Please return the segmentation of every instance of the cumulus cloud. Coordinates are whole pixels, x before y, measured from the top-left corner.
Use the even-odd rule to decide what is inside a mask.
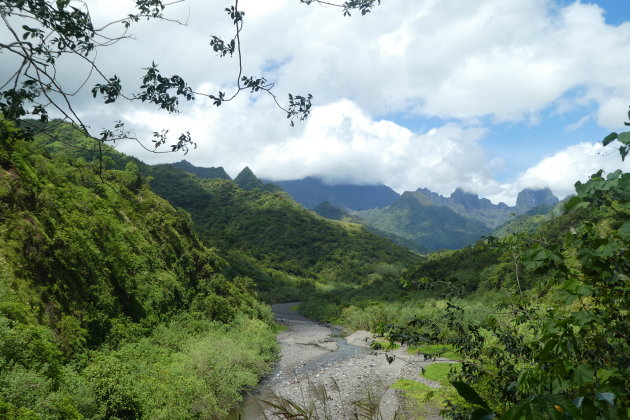
[[[616,105],[630,103],[630,84],[626,72],[630,47],[630,22],[615,27],[605,23],[603,10],[596,5],[576,2],[564,7],[551,0],[483,0],[472,2],[457,0],[392,0],[363,17],[343,18],[338,7],[307,6],[291,0],[241,0],[238,5],[246,12],[242,35],[245,75],[263,75],[277,83],[278,92],[312,92],[320,105],[348,98],[356,102],[371,115],[385,115],[395,112],[414,112],[419,115],[445,118],[472,119],[489,115],[497,121],[531,119],[548,106],[561,103],[565,93],[580,88],[582,100],[598,105],[598,123],[605,127],[618,126]],[[203,0],[190,0],[170,7],[168,17],[187,22],[188,26],[162,22],[143,22],[133,28],[134,40],[125,41],[102,51],[99,62],[110,72],[124,76],[124,80],[137,82],[141,69],[155,60],[165,73],[184,75],[194,87],[209,83],[227,87],[235,81],[237,61],[217,58],[209,46],[210,35],[219,35],[228,40],[233,33],[228,17],[216,3]],[[95,2],[93,13],[103,22],[118,17],[130,2],[118,0],[112,3]]]
[[[598,145],[583,143],[550,155],[508,183],[493,180],[492,171],[507,164],[501,156],[487,156],[478,141],[499,121],[523,121],[545,124],[545,112],[562,113],[588,106],[594,108],[585,116],[577,116],[567,130],[577,132],[592,120],[605,129],[617,129],[625,119],[630,99],[630,81],[627,72],[630,49],[630,22],[615,26],[605,24],[602,8],[593,4],[577,2],[564,6],[553,0],[390,0],[366,16],[342,17],[339,8],[300,4],[297,0],[240,0],[239,5],[246,13],[242,35],[244,75],[262,75],[274,82],[281,102],[287,93],[314,93],[316,106],[309,121],[292,129],[267,95],[244,95],[218,109],[202,98],[192,104],[183,104],[181,115],[165,115],[136,102],[95,107],[88,91],[74,98],[90,126],[99,129],[120,118],[128,122],[145,143],[153,130],[190,131],[200,147],[185,158],[200,166],[224,166],[232,176],[247,164],[260,176],[275,179],[293,179],[310,175],[322,176],[330,182],[382,182],[402,192],[425,186],[447,195],[457,186],[497,200],[512,202],[519,188],[547,184],[559,195],[570,193],[572,183],[599,168]],[[171,5],[168,17],[188,23],[142,22],[133,28],[134,38],[105,49],[97,57],[105,72],[119,75],[124,82],[137,83],[142,69],[155,60],[165,74],[182,74],[197,91],[233,91],[238,68],[236,59],[218,58],[208,45],[212,34],[229,39],[233,31],[222,4],[205,0],[189,0]],[[131,3],[127,0],[90,3],[98,25],[125,14]],[[82,81],[87,69],[71,61],[61,64],[63,79],[72,85]],[[138,155],[148,162],[172,161],[182,156],[146,154],[131,143],[121,143],[121,150]],[[390,120],[394,114],[431,118],[412,131]],[[6,59],[2,62],[0,73],[10,72]]]
[[[622,162],[619,154],[614,148],[616,143],[612,143],[609,147],[605,147],[600,143],[592,143],[584,142],[566,148],[543,159],[535,165],[529,168],[514,180],[508,183],[494,185],[495,192],[486,195],[493,201],[503,201],[509,204],[514,204],[517,192],[525,188],[541,188],[548,187],[561,199],[575,192],[574,187],[575,182],[580,181],[585,182],[593,174],[601,169],[608,173],[619,169],[630,171],[630,160]]]

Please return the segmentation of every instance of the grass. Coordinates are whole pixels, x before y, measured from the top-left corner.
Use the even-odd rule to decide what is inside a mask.
[[[461,355],[457,353],[453,347],[449,345],[435,344],[426,344],[419,346],[410,346],[407,351],[411,354],[425,353],[426,354],[434,354],[439,355],[438,357],[446,358],[452,360],[461,360]]]
[[[289,327],[285,325],[277,323],[274,326],[274,332],[278,333],[283,332],[289,330]]]
[[[393,389],[397,389],[401,390],[406,401],[405,408],[406,413],[410,418],[419,419],[423,419],[427,416],[433,418],[439,411],[442,407],[442,401],[445,399],[444,388],[435,389],[417,381],[408,379],[400,379],[390,386]]]
[[[406,409],[409,415],[413,418],[423,419],[426,416],[434,417],[443,407],[443,401],[447,399],[452,400],[457,399],[457,393],[448,380],[448,374],[453,366],[459,366],[459,363],[435,363],[425,367],[424,373],[419,374],[424,378],[441,383],[441,387],[437,388],[433,388],[425,384],[415,380],[405,379],[400,379],[390,386],[391,388],[401,390],[406,400]]]
[[[423,401],[428,392],[432,391],[433,389],[427,385],[414,380],[406,379],[400,379],[390,386],[390,387],[394,389],[399,389],[405,392],[405,396],[410,397],[418,401]]]
[[[298,304],[293,306],[292,306],[289,308],[291,311],[298,312],[300,307],[300,305]]]
[[[397,349],[401,346],[400,345],[396,343],[391,343],[387,341],[380,341],[376,340],[374,341],[373,341],[370,347],[375,350],[382,350],[389,351]]]
[[[421,374],[424,378],[438,382],[443,383],[447,382],[449,373],[452,368],[458,369],[460,365],[459,363],[435,363],[425,367],[424,372]]]

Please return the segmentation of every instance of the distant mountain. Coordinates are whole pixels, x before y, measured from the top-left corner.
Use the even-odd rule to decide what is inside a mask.
[[[503,203],[495,204],[486,199],[457,188],[448,198],[424,188],[421,188],[414,192],[406,192],[396,201],[386,208],[355,212],[359,216],[367,221],[370,226],[380,231],[404,238],[430,250],[448,249],[457,249],[475,242],[483,236],[488,235],[500,226],[504,226],[515,217],[530,212],[528,220],[537,222],[545,219],[542,215],[551,211],[558,200],[549,189],[536,190],[526,189],[519,193],[516,206],[511,207]]]
[[[447,207],[464,217],[482,222],[486,226],[493,229],[497,228],[510,220],[515,215],[520,215],[535,207],[546,206],[550,208],[559,202],[549,188],[536,190],[532,189],[525,189],[518,194],[517,202],[515,206],[511,207],[502,202],[498,204],[494,204],[485,198],[479,198],[477,194],[466,192],[460,188],[456,189],[449,197],[444,197],[425,188],[420,188],[416,191],[422,194],[427,200],[436,205],[442,205]]]
[[[458,249],[479,240],[481,236],[489,234],[492,230],[479,221],[467,218],[459,214],[447,206],[436,204],[422,192],[415,192],[406,192],[393,204],[383,209],[375,209],[356,212],[359,216],[363,218],[373,227],[381,231],[401,237],[431,251],[443,249]]]
[[[198,167],[183,159],[182,161],[170,164],[172,166],[181,169],[185,171],[193,174],[201,178],[216,179],[222,179],[231,180],[231,178],[225,171],[223,167],[212,167],[208,168],[204,167]]]
[[[308,177],[300,180],[284,181],[274,181],[273,183],[280,187],[306,208],[313,209],[320,204],[326,202],[338,208],[354,210],[365,210],[375,208],[382,208],[387,206],[394,202],[400,195],[392,189],[384,185],[327,185],[321,179],[313,177]]]
[[[531,189],[527,188],[518,193],[515,209],[515,213],[520,214],[524,213],[536,207],[543,206],[552,207],[559,203],[558,198],[553,194],[549,188],[539,189]]]
[[[337,220],[346,222],[363,224],[366,229],[397,244],[419,253],[427,253],[429,249],[413,241],[394,234],[382,231],[374,227],[365,220],[357,215],[345,210],[334,206],[328,202],[324,202],[313,209],[314,212],[325,218],[333,220]]]
[[[496,205],[491,203],[488,199],[478,197],[477,194],[465,192],[461,187],[457,189],[448,197],[444,197],[425,188],[419,188],[417,192],[424,195],[429,201],[435,205],[445,206],[449,208],[465,218],[480,221],[486,226],[492,228],[502,225],[509,219],[512,212],[508,206],[502,202]]]

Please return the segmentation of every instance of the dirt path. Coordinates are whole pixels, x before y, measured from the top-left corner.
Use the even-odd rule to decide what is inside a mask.
[[[294,402],[303,407],[311,407],[321,419],[327,418],[343,420],[354,418],[351,413],[358,408],[352,402],[361,401],[366,402],[370,394],[373,401],[380,401],[379,409],[384,420],[393,419],[397,411],[402,419],[413,418],[402,412],[404,403],[399,392],[388,387],[401,378],[417,380],[436,388],[439,384],[420,378],[421,367],[431,363],[423,361],[421,357],[407,354],[402,348],[389,353],[395,357],[391,365],[383,352],[376,352],[369,348],[372,338],[370,333],[361,330],[343,339],[337,328],[314,323],[293,310],[298,303],[273,304],[273,308],[278,323],[288,326],[287,330],[278,334],[278,341],[281,346],[281,358],[274,372],[265,380],[257,398],[250,399],[241,415],[241,420],[265,419],[258,406],[257,399],[278,401],[277,396]],[[424,413],[423,419],[440,419],[435,413]],[[271,416],[267,409],[268,419],[279,418]]]

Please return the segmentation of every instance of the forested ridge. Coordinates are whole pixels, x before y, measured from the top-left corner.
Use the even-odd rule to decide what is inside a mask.
[[[10,419],[59,418],[200,418],[223,413],[240,400],[240,391],[254,386],[276,356],[276,346],[270,308],[258,301],[253,282],[228,265],[219,251],[205,247],[196,235],[190,217],[153,193],[142,179],[134,162],[121,169],[98,170],[99,162],[64,154],[68,147],[45,136],[36,140],[23,140],[13,125],[2,121],[0,133],[0,331],[0,417]]]

